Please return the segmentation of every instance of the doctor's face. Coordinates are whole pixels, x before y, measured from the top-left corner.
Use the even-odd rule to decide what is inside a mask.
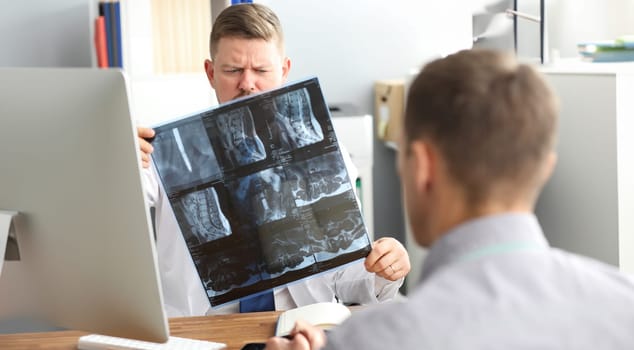
[[[248,39],[237,37],[224,37],[219,40],[213,61],[205,60],[205,68],[210,84],[214,89],[219,103],[223,103],[239,97],[279,87],[286,81],[290,67],[290,60],[284,56],[282,51],[275,39],[268,41],[261,39]]]

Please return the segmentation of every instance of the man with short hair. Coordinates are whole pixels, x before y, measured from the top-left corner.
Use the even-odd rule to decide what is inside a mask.
[[[210,38],[210,58],[204,64],[208,79],[217,96],[219,103],[224,103],[239,97],[279,87],[286,81],[291,65],[290,59],[285,56],[283,32],[278,18],[268,7],[258,4],[241,4],[226,8],[215,20]],[[318,302],[333,301],[356,304],[369,304],[391,299],[396,295],[404,277],[410,270],[409,257],[404,247],[394,238],[381,238],[373,243],[371,251],[363,264],[356,264],[274,290],[275,309],[283,310]],[[188,251],[166,195],[159,187],[155,172],[145,171],[145,186],[149,202],[156,208],[157,245],[161,278],[166,309],[169,316],[192,316],[213,313],[238,312],[238,303],[212,310]],[[146,128],[138,128],[143,167],[150,168],[150,154],[154,149],[144,138],[154,137],[154,130]],[[349,168],[350,178],[355,178],[353,171]]]
[[[549,247],[533,210],[539,194],[554,168],[558,108],[556,98],[542,76],[533,67],[518,63],[512,55],[493,51],[467,50],[428,63],[411,85],[407,100],[402,139],[399,144],[398,164],[406,207],[414,237],[419,245],[430,248],[423,268],[420,285],[409,294],[406,302],[375,306],[360,311],[325,336],[321,330],[299,321],[292,334],[294,339],[270,338],[267,349],[548,349],[634,349],[634,280],[613,267],[594,260]]]

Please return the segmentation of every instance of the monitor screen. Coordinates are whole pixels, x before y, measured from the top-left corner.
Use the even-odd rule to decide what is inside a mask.
[[[16,318],[42,320],[56,326],[109,335],[160,342],[168,340],[168,326],[163,307],[153,234],[142,187],[140,162],[138,157],[135,127],[130,115],[124,76],[120,71],[83,68],[0,68],[0,105],[2,109],[0,120],[0,210],[18,212],[8,246],[10,251],[0,270],[0,321]]]

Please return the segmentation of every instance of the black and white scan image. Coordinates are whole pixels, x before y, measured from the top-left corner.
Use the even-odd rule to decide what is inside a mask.
[[[282,166],[265,169],[256,173],[239,178],[235,183],[230,184],[232,195],[235,201],[235,206],[241,215],[243,220],[252,222],[257,226],[285,218],[287,215],[287,211],[293,209],[292,183],[287,182],[285,172]]]
[[[152,143],[154,150],[152,157],[165,189],[168,193],[192,187],[222,176],[216,156],[202,122],[200,118],[194,118],[184,123],[180,123],[174,126],[163,129],[157,129],[156,137]]]
[[[228,220],[221,209],[217,192],[212,186],[208,188],[186,194],[173,201],[173,207],[174,213],[180,225],[181,230],[186,242],[195,242],[195,244],[201,244],[227,236],[231,234],[231,228]]]
[[[234,167],[246,165],[265,159],[266,155],[263,143],[256,132],[252,114],[249,107],[245,106],[229,110],[215,117],[214,121],[219,131],[218,136],[221,152],[224,161]]]
[[[319,228],[314,220],[307,220],[302,222],[287,220],[288,221],[266,226],[260,228],[261,241],[262,248],[267,270],[274,278],[290,271],[300,270],[313,265],[317,262],[311,242],[311,236],[306,232],[317,232]]]
[[[201,280],[213,307],[236,301],[243,297],[302,279],[365,257],[372,248],[347,170],[340,151],[325,101],[316,77],[226,104],[156,128],[154,162]]]
[[[269,277],[261,266],[262,259],[259,255],[259,241],[252,239],[249,234],[233,236],[209,243],[207,248],[211,250],[214,254],[209,254],[206,249],[204,254],[196,254],[196,250],[193,251],[195,264],[199,272],[204,287],[213,306],[233,300],[232,291],[243,289],[249,290],[252,286],[267,280]],[[251,293],[241,293],[246,296]]]
[[[316,219],[319,230],[313,231],[309,236],[311,239],[312,248],[315,254],[315,259],[319,262],[328,261],[342,254],[351,253],[364,248],[369,244],[369,240],[367,236],[362,218],[359,214],[358,209],[350,201],[345,199],[347,194],[343,196],[338,204],[333,203],[329,203],[325,206],[320,205],[312,209]]]
[[[279,141],[282,148],[291,150],[306,146],[322,140],[323,138],[323,132],[313,112],[308,93],[307,88],[302,88],[282,94],[274,98],[273,104],[275,119],[275,124],[280,129]]]
[[[297,162],[291,165],[287,166],[287,170],[289,181],[293,183],[292,187],[295,201],[297,206],[305,206],[316,202],[322,199],[350,191],[352,191],[352,186],[350,181],[342,158],[338,152],[332,152],[303,161]]]
[[[342,255],[362,250],[368,246],[369,242],[362,219],[358,214],[358,210],[347,193],[341,196],[337,196],[318,206],[307,206],[299,209],[297,213],[299,217],[281,221],[271,225],[262,226],[259,231],[262,250],[266,263],[267,272],[274,277],[281,275],[288,271],[299,270],[319,262],[330,261]]]

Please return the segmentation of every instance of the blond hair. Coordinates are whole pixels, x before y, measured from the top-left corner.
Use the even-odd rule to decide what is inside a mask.
[[[221,38],[228,37],[236,37],[248,39],[262,39],[266,41],[276,40],[281,53],[283,54],[284,50],[284,43],[282,27],[278,17],[270,8],[260,4],[249,3],[235,5],[228,7],[221,12],[216,19],[213,25],[210,37],[210,53],[212,60],[217,50],[217,46]]]

